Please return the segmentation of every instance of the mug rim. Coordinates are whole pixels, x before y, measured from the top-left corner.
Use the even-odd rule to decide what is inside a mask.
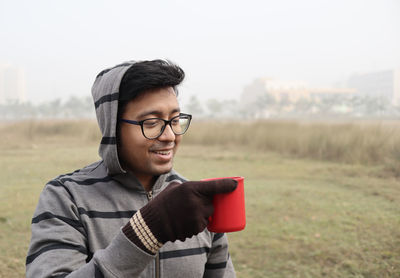
[[[224,177],[210,178],[202,179],[202,181],[220,180],[221,179],[232,179],[240,181],[240,180],[244,180],[244,177],[242,176],[233,176],[231,177]]]

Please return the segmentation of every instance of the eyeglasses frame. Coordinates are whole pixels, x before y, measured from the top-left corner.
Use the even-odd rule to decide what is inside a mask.
[[[187,131],[190,125],[192,119],[192,115],[184,113],[180,113],[180,114],[174,117],[169,120],[165,120],[161,118],[150,118],[139,121],[135,121],[122,118],[118,119],[122,122],[123,122],[135,125],[139,125],[141,128],[142,133],[145,138],[151,140],[159,138],[163,133],[164,132],[167,125],[171,127],[172,132],[176,135],[182,135]],[[153,138],[148,138],[145,134],[143,126],[143,123],[147,120],[162,120],[164,123],[163,127],[162,127],[159,135]],[[183,133],[179,133],[177,134],[173,129],[171,124],[173,120],[181,116],[185,116],[188,117],[189,121],[188,126],[184,132]]]

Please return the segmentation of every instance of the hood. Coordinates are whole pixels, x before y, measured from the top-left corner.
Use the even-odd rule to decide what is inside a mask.
[[[102,71],[98,74],[92,87],[92,94],[95,106],[96,116],[102,135],[102,137],[99,149],[99,155],[103,160],[108,170],[108,174],[113,175],[126,172],[121,166],[118,156],[116,135],[117,119],[119,92],[119,88],[122,78],[126,71],[136,62],[130,61]]]

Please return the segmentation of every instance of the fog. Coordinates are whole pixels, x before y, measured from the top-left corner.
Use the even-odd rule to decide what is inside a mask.
[[[0,64],[18,68],[23,74],[25,99],[33,103],[37,103],[59,98],[66,99],[72,96],[81,97],[90,96],[90,91],[95,75],[103,69],[127,60],[140,60],[160,58],[170,59],[178,64],[185,70],[187,77],[181,88],[181,99],[185,101],[195,95],[202,101],[212,98],[220,100],[229,99],[239,99],[245,87],[257,78],[270,77],[285,80],[299,80],[313,86],[329,87],[342,82],[353,74],[400,68],[400,0],[345,0],[329,1],[325,0],[285,1],[126,1],[52,1],[48,0],[30,1],[13,1],[0,0]]]

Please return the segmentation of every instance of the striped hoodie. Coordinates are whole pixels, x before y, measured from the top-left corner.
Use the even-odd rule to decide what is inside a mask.
[[[102,133],[102,138],[99,150],[101,160],[72,173],[61,175],[48,182],[41,193],[31,224],[32,236],[26,260],[26,277],[33,278],[56,277],[167,277],[236,277],[229,253],[226,234],[212,233],[206,230],[184,241],[166,242],[156,255],[149,255],[131,242],[123,233],[121,229],[137,211],[172,182],[182,183],[186,180],[174,170],[159,177],[155,183],[151,192],[146,192],[138,180],[131,174],[123,170],[119,162],[116,143],[116,131],[119,85],[124,74],[134,62],[128,62],[103,71],[96,78],[92,91],[98,123]]]

